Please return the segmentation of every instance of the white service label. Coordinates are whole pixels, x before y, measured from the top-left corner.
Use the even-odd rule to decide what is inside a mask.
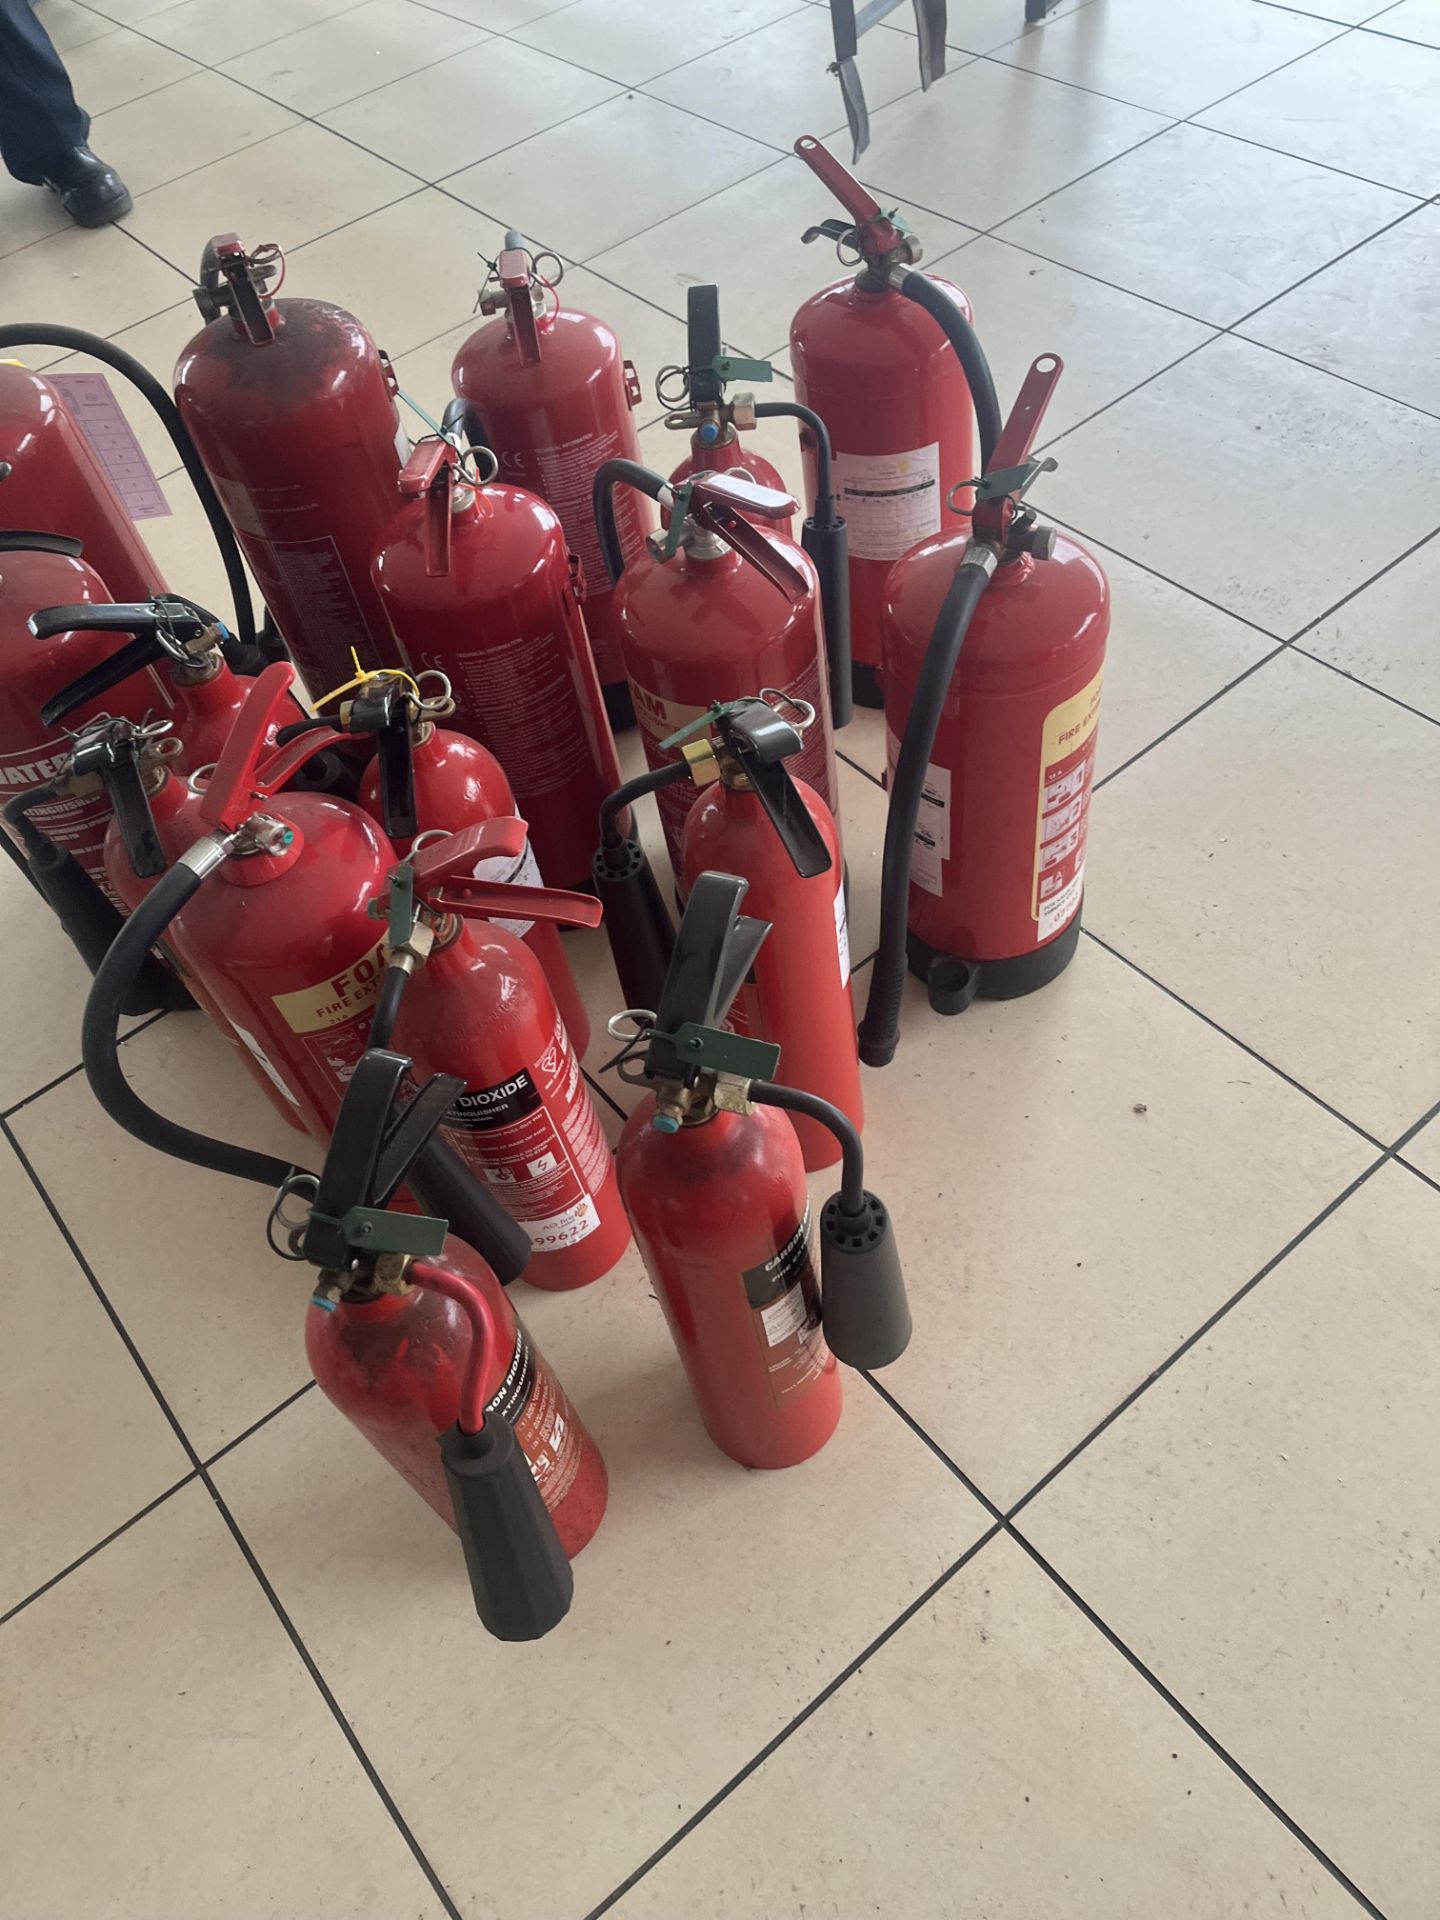
[[[481,859],[472,870],[474,877],[499,883],[539,887],[544,884],[528,838],[522,853],[517,857],[492,856]],[[517,938],[524,938],[535,924],[530,919],[497,919],[493,922]]]
[[[834,896],[834,915],[841,984],[842,988],[848,985],[851,969],[848,930],[848,913],[845,892],[843,861],[840,868],[840,877]]]
[[[854,454],[837,451],[834,456],[835,484],[848,529],[848,550],[850,558],[889,561],[901,556],[920,541],[941,531],[943,504],[940,485],[939,443],[890,454]]]
[[[911,883],[938,897],[942,894],[942,865],[950,856],[951,770],[928,762],[913,839],[910,872]],[[892,791],[900,743],[887,727],[886,737],[888,786]]]

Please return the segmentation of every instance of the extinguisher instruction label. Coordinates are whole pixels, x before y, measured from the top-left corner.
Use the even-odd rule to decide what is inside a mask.
[[[952,778],[950,769],[928,762],[914,833],[910,869],[910,883],[938,897],[943,893],[942,876],[943,863],[950,857],[952,805]],[[895,735],[886,727],[887,785],[893,790],[899,743]]]
[[[821,1330],[821,1296],[813,1258],[811,1212],[807,1205],[804,1216],[775,1254],[758,1266],[744,1271],[742,1276],[774,1402],[779,1405],[801,1393],[823,1373],[829,1355]]]
[[[579,1244],[601,1225],[593,1197],[608,1171],[609,1149],[562,1023],[558,1023],[538,1062],[493,1085],[468,1088],[458,1096],[446,1123],[461,1157],[490,1185],[508,1213],[525,1227],[535,1251],[544,1252]]]
[[[548,1510],[553,1510],[571,1489],[580,1465],[580,1429],[561,1387],[539,1360],[526,1329],[517,1317],[514,1347],[504,1379],[484,1408],[485,1418],[498,1417],[512,1426]]]
[[[625,455],[625,443],[621,430],[613,429],[601,433],[578,435],[558,443],[537,444],[538,491],[559,516],[568,547],[580,560],[586,579],[602,590],[608,577],[593,510],[592,493],[595,472],[602,463]],[[644,543],[636,492],[627,486],[614,489],[615,522],[623,557],[628,562],[638,557]]]
[[[501,760],[519,799],[535,798],[562,789],[593,762],[579,671],[568,636],[554,629],[520,635],[446,658],[444,666],[456,694],[460,724]],[[438,666],[438,657],[421,655],[420,665]]]
[[[306,987],[273,997],[278,1017],[298,1036],[298,1043],[334,1087],[343,1092],[367,1046],[372,1010],[384,969],[383,939],[348,968]]]
[[[895,560],[920,541],[940,531],[942,520],[939,442],[889,454],[834,453],[835,482],[848,528],[848,551],[851,559]]]
[[[1086,842],[1096,747],[1102,676],[1100,672],[1074,696],[1049,710],[1042,731],[1032,910],[1041,942],[1060,932],[1079,909],[1083,888]]]

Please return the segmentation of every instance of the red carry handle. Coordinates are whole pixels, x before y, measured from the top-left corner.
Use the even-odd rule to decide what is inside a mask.
[[[1032,364],[1002,428],[976,499],[972,519],[973,532],[978,539],[1002,541],[1015,512],[1019,488],[1035,477],[1033,469],[1027,477],[1022,474],[1063,369],[1063,360],[1056,354],[1042,354]]]
[[[793,604],[799,604],[811,590],[808,575],[791,560],[786,552],[747,516],[757,515],[776,522],[798,511],[798,501],[783,491],[723,472],[696,474],[689,480],[688,516],[715,534],[766,577]]]
[[[344,738],[330,728],[316,729],[265,755],[269,738],[291,706],[291,691],[296,669],[288,662],[273,662],[258,676],[235,720],[213,772],[201,795],[200,816],[211,827],[234,832],[256,809],[256,803],[271,797],[309,760]]]
[[[803,135],[794,142],[794,151],[838,200],[854,223],[857,243],[867,258],[891,253],[902,246],[904,238],[868,192],[815,136]]]
[[[518,233],[511,231],[506,234],[506,244],[497,258],[497,274],[508,303],[510,323],[521,366],[539,365],[541,358],[541,345],[532,295],[532,274],[531,257]]]
[[[414,853],[411,861],[416,887],[422,893],[457,875],[469,874],[480,859],[496,857],[518,858],[525,851],[528,829],[524,820],[514,816],[497,816],[429,843]]]
[[[430,437],[416,443],[403,465],[398,482],[400,494],[407,499],[422,499],[425,503],[426,574],[434,578],[450,572],[452,493],[460,458],[457,450],[448,440]]]
[[[604,911],[598,899],[557,889],[509,884],[475,877],[472,869],[482,859],[493,857],[519,858],[526,846],[527,824],[514,816],[500,816],[465,829],[421,849],[412,860],[416,889],[433,907],[469,918],[535,919],[591,927],[599,925]]]
[[[230,309],[252,344],[262,346],[272,343],[277,335],[274,317],[255,282],[255,265],[238,236],[232,233],[214,236],[207,243],[202,256],[199,288],[218,313],[226,303],[220,296],[221,281],[228,283]]]

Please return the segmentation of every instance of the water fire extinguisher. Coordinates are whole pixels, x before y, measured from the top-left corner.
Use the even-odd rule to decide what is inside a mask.
[[[811,1093],[772,1082],[778,1047],[720,1029],[730,1004],[769,931],[767,923],[739,915],[747,884],[737,876],[707,872],[693,886],[658,1009],[616,1016],[611,1033],[628,1044],[616,1063],[622,1076],[652,1087],[626,1124],[616,1158],[620,1187],[648,1273],[659,1297],[708,1433],[720,1449],[746,1467],[776,1468],[797,1464],[823,1447],[840,1417],[841,1391],[836,1362],[869,1369],[889,1365],[906,1350],[911,1328],[903,1278],[887,1209],[865,1186],[860,1134],[842,1113]],[[793,1113],[834,1130],[843,1150],[842,1188],[822,1209],[820,1273],[816,1276],[810,1207]]]
[[[0,363],[0,511],[33,529],[79,541],[85,557],[115,600],[141,601],[165,589],[162,574],[137,531],[122,498],[54,383],[22,366]],[[235,641],[226,654],[233,666],[259,670],[260,656],[247,577],[238,546],[210,480],[169,393],[140,362],[110,341],[78,328],[22,322],[0,326],[0,356],[14,348],[46,347],[81,353],[112,368],[140,393],[164,425],[214,535],[233,600]]]
[[[280,791],[300,763],[338,738],[314,731],[276,750],[265,746],[294,679],[289,663],[275,663],[261,675],[199,800],[204,831],[134,908],[96,973],[81,1031],[87,1077],[102,1107],[135,1137],[179,1158],[276,1188],[289,1176],[285,1163],[180,1127],[149,1107],[129,1085],[120,1066],[116,1034],[120,1003],[136,967],[157,943],[174,952],[181,968],[285,1092],[315,1138],[328,1140],[344,1090],[365,1048],[383,968],[383,938],[368,910],[397,860],[377,825],[358,806],[321,795]],[[414,1191],[427,1211],[442,1215],[507,1281],[525,1268],[530,1242],[450,1149],[433,1142],[425,1151]]]
[[[664,422],[669,429],[691,432],[690,452],[669,477],[672,491],[697,471],[734,471],[765,487],[788,493],[785,481],[773,464],[744,446],[739,437],[764,419],[792,418],[799,425],[801,445],[814,464],[813,509],[802,526],[800,543],[813,561],[818,575],[829,668],[832,725],[838,730],[851,720],[851,659],[848,533],[833,490],[833,458],[828,429],[818,414],[798,402],[778,399],[758,403],[749,391],[726,395],[726,384],[736,379],[771,382],[774,373],[769,363],[726,355],[721,337],[716,286],[691,286],[687,296],[687,366],[663,368],[657,379],[657,399],[672,409]],[[793,526],[789,519],[774,523],[777,531],[789,537]]]
[[[791,497],[723,473],[699,473],[673,491],[659,474],[628,462],[610,462],[595,477],[595,511],[608,563],[618,583],[613,611],[649,767],[658,768],[670,759],[663,742],[707,713],[712,702],[744,698],[763,685],[814,708],[818,716],[796,769],[834,813],[839,795],[829,709],[826,659],[815,568],[800,548],[754,523],[782,519],[796,507]],[[671,510],[668,527],[650,539],[650,552],[626,566],[615,532],[614,495],[617,487],[642,490]],[[695,791],[677,786],[663,788],[658,803],[673,866],[680,866],[680,837]]]
[[[558,513],[569,548],[584,568],[585,619],[612,722],[618,726],[630,724],[623,663],[614,626],[612,598],[591,514],[591,489],[597,468],[610,459],[640,460],[633,410],[643,395],[633,364],[623,354],[614,332],[602,321],[563,304],[557,291],[565,266],[554,254],[531,254],[520,234],[510,231],[480,293],[480,311],[497,317],[471,335],[458,350],[452,368],[453,391],[465,402],[470,435],[496,452],[501,478],[541,496]],[[618,509],[617,534],[625,560],[637,558],[653,519],[645,502],[629,497]]]
[[[884,681],[890,768],[879,947],[860,1036],[862,1060],[885,1065],[894,1055],[906,965],[924,980],[936,1011],[958,1013],[977,994],[1002,998],[1028,993],[1056,976],[1071,959],[1079,937],[1087,831],[1109,610],[1108,582],[1095,558],[1071,537],[1040,525],[1021,497],[1036,477],[1056,464],[1030,453],[1063,363],[1051,354],[1033,363],[976,493],[972,525],[919,546],[895,566],[887,588],[884,625]]]
[[[844,870],[833,816],[812,789],[791,777],[785,763],[800,754],[815,712],[771,696],[720,704],[668,743],[683,756],[624,785],[606,801],[593,874],[622,990],[630,1006],[656,1006],[674,945],[670,918],[639,841],[620,830],[624,813],[639,797],[688,780],[703,791],[686,818],[677,881],[684,897],[707,870],[736,875],[748,882],[747,906],[773,926],[731,1008],[727,1024],[740,1033],[779,1045],[791,1081],[837,1106],[857,1129],[864,1123],[851,988]],[[808,1171],[833,1164],[842,1156],[839,1142],[827,1127],[799,1113],[794,1118]]]
[[[493,479],[494,458],[482,448],[462,454],[447,438],[421,440],[407,460],[398,482],[405,504],[379,538],[373,565],[374,582],[402,657],[398,663],[414,674],[433,669],[444,673],[454,693],[456,728],[480,741],[500,761],[529,827],[540,869],[554,881],[571,885],[589,873],[594,813],[619,778],[614,746],[560,521],[550,506],[532,492]]]
[[[368,570],[376,536],[393,513],[397,476],[410,444],[395,406],[395,376],[365,328],[345,310],[323,301],[277,297],[285,263],[277,246],[247,251],[231,233],[208,242],[194,298],[206,325],[181,353],[173,375],[177,407],[218,492],[251,570],[311,693],[345,679],[352,647],[372,666],[396,664],[395,645]]]
[[[574,1578],[568,1561],[589,1542],[604,1515],[608,1482],[602,1455],[490,1269],[439,1221],[382,1210],[460,1087],[452,1076],[433,1075],[403,1108],[398,1103],[409,1060],[393,1051],[369,1050],[356,1067],[305,1221],[291,1235],[294,1250],[321,1270],[306,1322],[306,1353],[320,1389],[461,1538],[478,1615],[491,1633],[505,1640],[539,1639],[563,1618],[571,1602]]]
[[[802,304],[791,323],[791,356],[797,396],[826,422],[833,443],[836,491],[848,525],[855,698],[866,706],[880,706],[881,615],[886,575],[892,563],[917,543],[940,532],[946,499],[975,475],[974,436],[977,427],[982,469],[990,465],[1000,421],[993,385],[971,328],[969,305],[959,288],[919,270],[920,242],[893,214],[888,215],[818,140],[808,134],[795,141],[795,151],[842,204],[848,218],[824,221],[805,232],[805,242],[825,237],[858,255],[859,273],[822,289]],[[806,490],[813,499],[818,476],[814,457],[806,454]]]
[[[447,675],[433,669],[416,676],[384,670],[358,674],[334,710],[334,724],[348,735],[373,739],[376,750],[361,779],[358,802],[380,822],[398,855],[409,855],[419,832],[447,836],[496,818],[516,815],[515,797],[498,759],[476,740],[438,723],[453,714],[455,705]],[[555,923],[528,919],[518,913],[496,920],[496,925],[525,942],[540,962],[575,1051],[582,1055],[590,1043],[589,1019]],[[473,871],[475,879],[534,888],[545,885],[527,833],[516,854],[480,857]],[[320,704],[329,708],[338,696],[332,693]],[[295,735],[294,727],[282,730],[281,739]]]
[[[371,1028],[372,1045],[394,1044],[426,1072],[454,1073],[460,1082],[444,1135],[459,1157],[481,1178],[530,1237],[533,1252],[525,1276],[537,1287],[568,1290],[595,1281],[614,1266],[631,1239],[605,1134],[543,970],[528,947],[500,923],[519,905],[530,919],[594,926],[601,920],[601,904],[588,896],[475,879],[477,861],[514,858],[526,842],[523,820],[499,818],[425,846],[394,868],[380,903],[387,918],[386,967]]]

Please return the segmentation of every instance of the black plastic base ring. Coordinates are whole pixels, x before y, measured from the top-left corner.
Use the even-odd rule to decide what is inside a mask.
[[[1066,968],[1078,947],[1083,905],[1065,929],[1048,943],[1018,956],[977,962],[946,954],[907,931],[907,961],[910,972],[926,983],[932,1009],[943,1014],[959,1013],[977,997],[998,1000],[1022,997],[1049,983]]]
[[[853,661],[851,671],[853,701],[857,705],[873,709],[883,708],[884,701],[878,669],[874,666]]]

